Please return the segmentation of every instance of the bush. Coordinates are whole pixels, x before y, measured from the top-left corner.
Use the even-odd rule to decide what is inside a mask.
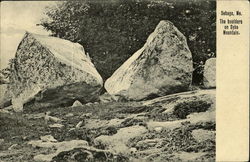
[[[188,102],[184,102],[177,104],[174,108],[173,115],[174,115],[179,118],[181,119],[185,119],[189,114],[196,112],[204,112],[208,110],[208,109],[211,105],[212,104],[205,102],[207,101],[192,101]]]
[[[202,82],[202,66],[208,58],[215,56],[216,24],[216,2],[207,0],[202,1],[200,0],[179,1],[171,0],[166,1],[140,0],[83,0],[81,1],[73,1],[59,2],[56,6],[48,8],[45,13],[48,18],[42,19],[40,24],[46,29],[52,32],[52,35],[72,41],[77,42],[84,46],[86,52],[91,56],[92,60],[100,74],[105,80],[112,75],[115,70],[123,63],[135,52],[142,47],[150,33],[152,33],[158,23],[162,20],[171,20],[177,28],[187,37],[188,44],[192,53],[193,57],[195,71],[193,77],[193,83],[197,84]]]

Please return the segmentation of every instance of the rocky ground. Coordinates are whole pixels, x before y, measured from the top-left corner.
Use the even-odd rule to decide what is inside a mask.
[[[23,113],[14,113],[7,109],[0,110],[0,161],[102,161],[215,161],[215,89],[209,90],[201,90],[175,94],[157,98],[149,101],[133,102],[89,103],[81,106],[44,109],[25,109]]]

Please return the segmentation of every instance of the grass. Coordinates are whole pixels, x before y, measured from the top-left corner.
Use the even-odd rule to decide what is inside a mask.
[[[4,139],[4,143],[0,146],[0,150],[7,154],[4,156],[0,155],[0,160],[7,161],[33,161],[33,157],[39,153],[45,153],[51,151],[47,149],[34,149],[26,143],[31,140],[37,140],[44,135],[51,135],[59,141],[79,139],[88,141],[90,146],[95,146],[94,141],[95,138],[101,135],[113,135],[121,128],[136,125],[146,126],[147,121],[151,120],[158,121],[170,121],[184,118],[189,114],[193,112],[199,112],[206,111],[210,105],[205,102],[198,101],[179,104],[175,106],[173,114],[164,114],[165,109],[160,106],[143,106],[135,102],[123,102],[105,103],[93,104],[89,106],[85,105],[76,107],[63,107],[51,109],[43,109],[25,110],[23,114],[11,114],[0,113],[0,139]],[[187,123],[182,126],[183,127],[170,131],[154,132],[149,132],[142,136],[131,139],[128,145],[130,147],[136,147],[137,142],[147,139],[161,139],[164,141],[151,148],[159,149],[160,157],[173,160],[172,153],[180,151],[191,152],[204,151],[209,153],[204,158],[214,159],[215,141],[207,141],[200,144],[191,137],[191,130],[198,129],[215,130],[215,123],[201,123],[194,125]],[[51,111],[50,115],[60,118],[64,127],[60,128],[49,128],[50,123],[46,124],[44,118],[34,119],[29,116],[39,113],[44,113],[47,111]],[[100,119],[98,120],[103,120],[118,119],[123,119],[125,120],[116,126],[106,126],[98,128],[90,128],[84,127],[86,121]],[[86,156],[86,151],[78,149],[72,152],[64,152],[57,157],[56,161],[62,161],[65,157],[66,159],[76,154],[76,159],[82,157]],[[119,161],[128,160],[126,156],[112,157],[107,158],[102,155],[96,155],[96,160],[113,161]],[[140,158],[148,156],[135,153],[128,156],[135,158]],[[79,121],[83,121],[83,126],[77,129],[71,130]],[[6,151],[12,144],[17,144],[16,148],[10,152]],[[141,118],[128,117],[131,115],[142,113]],[[150,148],[144,148],[137,148],[139,152]],[[92,114],[88,117],[84,116],[84,114]],[[70,112],[74,116],[67,116]],[[100,146],[99,149],[104,149],[105,147]]]

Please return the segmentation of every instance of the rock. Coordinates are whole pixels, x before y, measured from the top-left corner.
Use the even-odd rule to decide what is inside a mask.
[[[204,71],[204,75],[203,82],[205,87],[208,88],[215,88],[216,86],[216,58],[211,58],[207,60],[205,64]]]
[[[76,100],[71,107],[75,107],[82,106],[82,103],[80,101]]]
[[[162,133],[163,127],[155,127],[154,129],[155,131],[160,133],[161,131]]]
[[[31,141],[27,143],[33,146],[31,147],[51,148],[55,148],[56,150],[56,152],[49,154],[46,155],[42,154],[36,155],[34,158],[35,161],[52,161],[52,159],[60,153],[64,151],[68,151],[73,149],[76,148],[86,148],[84,147],[88,146],[88,142],[83,140],[74,140],[70,141],[56,142],[43,142],[42,140],[39,140],[35,141]]]
[[[53,136],[49,135],[44,135],[46,136],[42,136],[39,138],[43,141],[41,142],[57,142],[57,141]]]
[[[26,141],[27,139],[28,141],[28,137],[26,136],[22,136],[22,140]]]
[[[88,146],[88,142],[83,140],[75,140],[59,142],[54,142],[38,140],[31,140],[33,141],[29,141],[28,144],[32,145],[32,147],[49,148],[55,147],[56,149],[71,148],[77,147]]]
[[[94,104],[90,102],[85,104],[86,106],[90,106]]]
[[[84,126],[85,128],[92,129],[98,129],[106,127],[119,127],[125,119],[121,119],[113,118],[115,119],[108,120],[92,119],[86,120],[86,122]]]
[[[56,149],[55,153],[54,150],[52,153],[35,155],[34,158],[35,161],[108,161],[112,159],[116,161],[122,160],[118,158],[124,158],[126,157],[119,156],[110,151],[106,150],[97,149],[89,146],[87,142],[88,141],[81,140],[77,140],[58,142],[43,142],[40,140],[37,141],[29,141],[31,142],[27,143],[32,145],[32,147],[50,148],[54,148]]]
[[[73,113],[69,113],[64,116],[68,117],[73,117],[75,115]]]
[[[12,115],[13,113],[10,111],[13,110],[11,105],[10,107],[9,105],[9,107],[7,107],[0,109],[0,113],[4,113]],[[8,108],[12,108],[10,109]]]
[[[215,131],[211,131],[202,129],[195,129],[197,130],[193,130],[192,133],[191,133],[195,140],[199,141],[197,142],[202,142],[208,140],[215,140]]]
[[[48,126],[51,128],[61,128],[65,126],[61,124],[56,123],[58,124],[52,124]]]
[[[138,150],[134,147],[133,147],[129,149],[131,153],[134,153]]]
[[[129,149],[127,146],[127,142],[128,144],[129,140],[138,136],[140,136],[147,132],[147,130],[145,127],[136,125],[136,126],[127,127],[119,129],[116,134],[112,135],[113,136],[102,135],[98,137],[94,140],[95,145],[99,146],[97,145],[105,146],[109,149],[117,153],[129,153]]]
[[[70,127],[69,132],[75,131],[77,129],[75,128],[71,128]]]
[[[106,92],[106,93],[103,94],[99,97],[100,101],[100,102],[105,103],[111,102],[115,101],[112,97],[111,95]]]
[[[79,128],[83,125],[83,121],[80,121],[75,127],[75,128]]]
[[[16,148],[18,145],[16,144],[11,145],[8,149],[8,150],[12,150]]]
[[[208,110],[214,110],[215,108],[215,104],[216,90],[214,89],[210,89],[208,90],[204,90],[192,91],[174,94],[161,97],[143,102],[144,107],[145,106],[160,107],[164,109],[162,110],[166,109],[162,113],[167,116],[168,115],[173,115],[180,119],[186,119],[188,115],[198,112],[204,112]]]
[[[70,106],[75,100],[79,100],[80,102],[85,103],[99,100],[99,92],[104,82],[92,63],[89,57],[86,56],[83,48],[80,44],[61,39],[54,37],[33,34],[26,32],[18,47],[15,57],[11,63],[10,67],[11,71],[9,79],[8,89],[10,89],[12,93],[12,103],[16,109],[21,109],[22,105],[31,108],[53,107],[60,106]]]
[[[44,118],[46,123],[49,122],[61,122],[62,120],[56,117],[50,116],[50,114],[49,116],[50,112],[46,112]]]
[[[178,161],[202,161],[200,160],[196,160],[199,158],[206,154],[207,153],[201,152],[179,152],[174,154],[176,155],[175,156],[179,158],[180,160]]]
[[[121,155],[114,154],[113,152],[106,150],[97,149],[92,147],[84,146],[80,146],[82,147],[75,147],[71,149],[65,149],[59,150],[55,153],[50,154],[46,155],[42,154],[34,156],[34,160],[39,161],[127,161],[127,159],[125,156]]]
[[[112,97],[117,100],[139,100],[156,97],[179,92],[187,90],[191,83],[192,79],[192,73],[193,69],[192,56],[187,44],[185,36],[169,21],[161,21],[157,26],[155,30],[148,38],[146,44],[128,59],[122,66],[117,69],[111,77],[106,80],[105,84],[105,88]]]
[[[216,119],[216,113],[214,109],[213,110],[204,112],[196,113],[191,114],[187,116],[187,118],[190,122],[191,124],[204,123],[208,122],[211,123],[215,123]]]
[[[25,116],[29,119],[38,119],[46,117],[45,116],[45,114],[43,113],[38,113],[36,114],[25,114]]]
[[[178,128],[182,126],[182,122],[188,121],[186,120],[178,120],[176,121],[167,121],[163,122],[151,121],[147,122],[147,128],[152,131],[153,130],[157,132],[161,132],[163,129],[166,130],[172,130],[176,128]]]
[[[156,144],[161,142],[163,140],[161,139],[155,138],[157,139],[147,139],[140,141],[136,144],[136,148],[140,148],[141,149],[139,150],[144,149],[142,150],[147,149],[151,147],[154,147]]]

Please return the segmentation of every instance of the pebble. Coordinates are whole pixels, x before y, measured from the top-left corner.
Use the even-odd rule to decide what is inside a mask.
[[[15,144],[11,145],[8,149],[9,150],[11,150],[17,146],[17,144]]]
[[[70,128],[69,131],[70,132],[74,131],[76,129],[74,128]]]
[[[73,113],[70,113],[66,114],[66,117],[73,117],[75,115]]]
[[[75,127],[76,128],[80,128],[82,126],[83,122],[84,121],[80,121]]]
[[[94,103],[86,103],[86,106],[90,106]]]
[[[44,136],[40,136],[40,139],[44,142],[57,142],[57,140],[51,135],[46,135]]]
[[[133,153],[137,151],[137,149],[133,147],[131,149],[130,147],[130,152]]]
[[[58,124],[52,124],[48,126],[51,128],[61,128],[65,126],[61,124],[56,123]]]
[[[164,129],[161,127],[156,127],[154,130],[157,132],[160,132]]]

